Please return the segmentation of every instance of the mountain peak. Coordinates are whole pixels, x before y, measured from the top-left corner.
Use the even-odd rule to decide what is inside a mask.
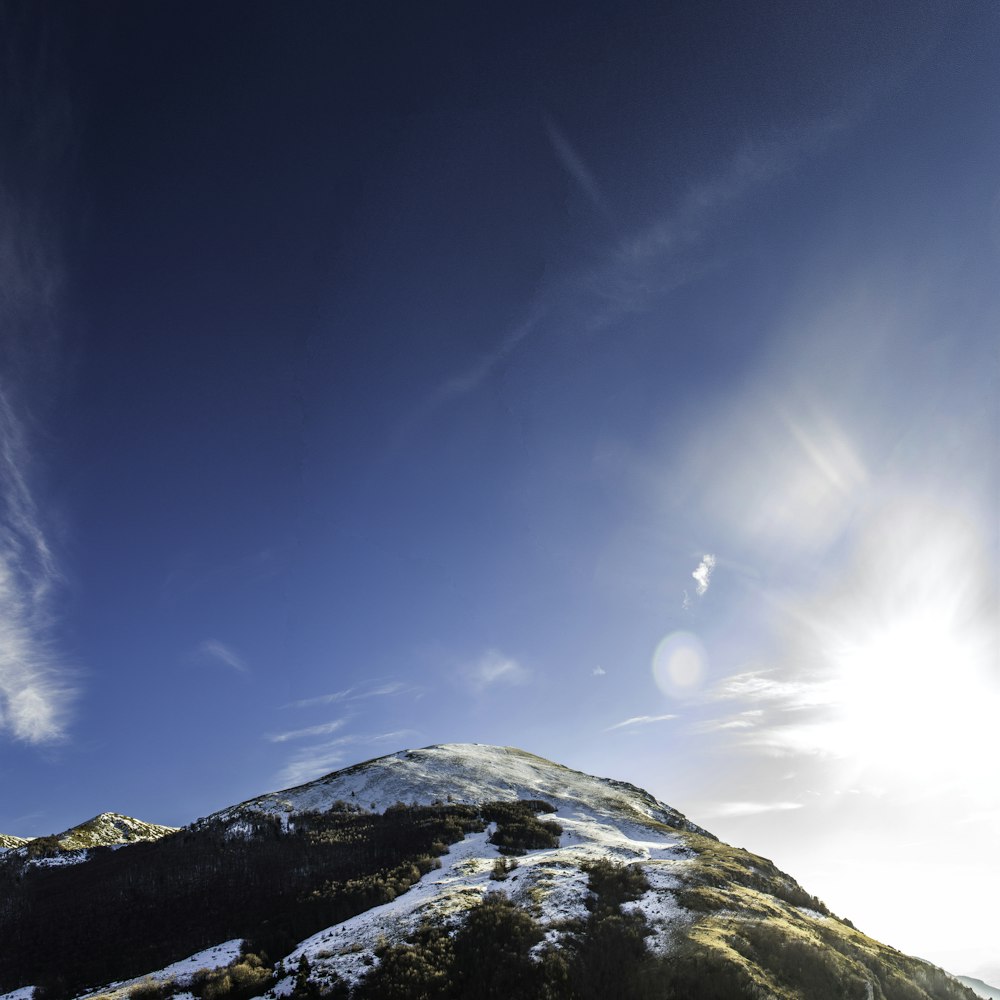
[[[177,828],[149,823],[116,812],[104,812],[84,822],[55,835],[60,848],[66,851],[83,849],[101,846],[115,846],[142,841],[153,841],[174,832]]]
[[[584,809],[600,816],[656,823],[712,837],[709,833],[688,820],[683,814],[630,783],[585,774],[515,747],[472,743],[453,743],[401,751],[353,765],[295,787],[259,796],[216,814],[213,818],[229,818],[242,812],[288,816],[296,812],[325,810],[336,801],[345,801],[365,811],[380,812],[398,803],[423,805],[439,802],[478,804],[488,801],[512,801],[520,799],[544,799],[563,811]]]

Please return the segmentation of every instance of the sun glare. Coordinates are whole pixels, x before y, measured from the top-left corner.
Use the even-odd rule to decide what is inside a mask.
[[[903,620],[893,623],[855,647],[845,649],[835,662],[838,671],[834,686],[834,697],[840,711],[843,735],[850,750],[882,768],[905,771],[948,748],[963,743],[963,731],[968,724],[969,702],[976,694],[969,690],[971,659],[961,639],[940,622]]]
[[[836,754],[853,761],[859,770],[897,780],[921,782],[929,778],[978,782],[990,778],[986,742],[995,720],[997,692],[990,665],[990,629],[984,624],[983,603],[975,599],[976,556],[969,537],[942,518],[925,518],[918,533],[912,520],[903,518],[884,533],[868,552],[871,568],[860,596],[867,599],[852,602],[854,620],[840,622],[838,642],[827,644],[827,658],[832,671],[830,698],[835,720]]]

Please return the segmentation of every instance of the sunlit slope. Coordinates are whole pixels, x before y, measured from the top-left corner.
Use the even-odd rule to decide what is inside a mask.
[[[377,812],[396,804],[463,803],[535,798],[552,804],[557,811],[540,817],[562,827],[558,847],[526,852],[506,878],[495,878],[500,854],[486,833],[467,836],[407,893],[313,936],[285,959],[289,969],[305,954],[317,981],[361,984],[386,942],[406,942],[424,926],[443,923],[454,926],[490,893],[502,893],[530,913],[554,948],[568,942],[588,916],[588,866],[600,861],[641,868],[647,889],[628,906],[645,920],[647,950],[691,975],[717,981],[733,997],[756,995],[784,1000],[821,1000],[824,996],[879,1000],[948,1000],[972,995],[944,972],[873,940],[827,911],[826,907],[768,860],[724,844],[643,790],[621,782],[585,775],[517,749],[474,745],[443,745],[402,752],[360,764],[294,789],[260,797],[220,814],[237,821],[241,813],[259,812],[287,817],[302,809],[324,809],[340,799]]]
[[[27,842],[27,839],[5,834],[0,834],[0,850],[7,850],[21,846]]]

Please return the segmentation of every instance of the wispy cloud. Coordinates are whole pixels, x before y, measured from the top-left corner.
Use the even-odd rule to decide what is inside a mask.
[[[347,699],[351,694],[353,689],[345,689],[343,690],[294,701],[281,706],[283,708],[288,708],[301,709],[321,706],[343,701]]]
[[[390,453],[399,450],[416,428],[442,408],[474,393],[483,386],[504,361],[537,329],[544,311],[539,308],[533,311],[524,322],[515,327],[490,350],[482,354],[472,363],[463,369],[443,379],[397,427],[390,445]]]
[[[318,744],[301,748],[295,753],[278,774],[277,779],[282,787],[302,784],[320,777],[348,762],[348,748],[361,746],[382,747],[378,752],[384,752],[386,745],[394,749],[405,745],[418,735],[416,730],[404,729],[372,734],[348,735]]]
[[[196,657],[203,662],[215,662],[220,663],[240,673],[248,673],[248,668],[242,657],[230,646],[216,639],[207,639],[200,643],[196,649]]]
[[[344,750],[334,746],[321,748],[310,748],[286,764],[279,773],[277,780],[282,787],[293,787],[316,779],[336,769],[345,762],[346,754]]]
[[[73,117],[58,77],[58,17],[39,39],[22,39],[23,19],[0,9],[0,32],[5,38],[4,57],[0,62],[0,87],[6,95],[0,113],[4,135],[25,134],[27,142],[8,144],[0,153],[0,372],[0,582],[0,730],[19,740],[37,743],[63,738],[76,691],[71,672],[55,648],[52,600],[62,581],[34,490],[37,449],[33,444],[35,421],[45,405],[50,376],[57,364],[62,270],[60,236],[51,222],[56,208],[46,200],[56,197],[61,187],[52,165],[62,163],[73,136]]]
[[[530,676],[530,672],[516,660],[495,649],[491,649],[485,652],[477,661],[466,668],[465,673],[473,687],[479,691],[498,685],[521,685],[527,682]]]
[[[0,385],[0,725],[17,739],[33,742],[53,741],[64,735],[68,711],[75,694],[68,671],[53,648],[50,599],[61,578],[49,546],[28,478],[31,462],[25,432],[4,389]]]
[[[492,373],[500,363],[504,361],[535,328],[540,320],[540,313],[535,313],[508,333],[506,337],[492,350],[483,355],[474,363],[464,370],[451,376],[441,383],[428,399],[424,409],[424,415],[450,400],[470,394],[476,391]]]
[[[324,723],[268,735],[266,739],[271,742],[278,743],[307,738],[328,735],[342,728],[348,720],[344,717]]]
[[[721,266],[722,250],[708,246],[723,230],[729,210],[747,201],[758,191],[795,170],[801,164],[822,151],[835,135],[852,125],[853,115],[831,115],[797,128],[760,134],[744,143],[716,173],[689,187],[684,195],[655,221],[621,243],[607,264],[591,273],[588,284],[604,303],[593,311],[588,321],[589,329],[601,330],[628,315],[645,310],[660,297],[686,285]]]
[[[373,698],[408,694],[417,695],[424,691],[419,686],[398,681],[389,681],[366,685],[360,685],[334,692],[294,701],[280,707],[285,708],[304,709],[342,702],[350,702]]]
[[[633,717],[624,720],[611,726],[607,727],[605,731],[611,731],[621,729],[647,725],[676,719],[678,715],[670,713],[653,716],[646,715]]]
[[[607,672],[604,668],[597,664],[592,671],[593,676],[605,676]]]
[[[579,186],[593,206],[602,214],[609,217],[611,214],[605,198],[595,177],[572,144],[548,116],[544,119],[547,135],[557,157],[567,172]]]

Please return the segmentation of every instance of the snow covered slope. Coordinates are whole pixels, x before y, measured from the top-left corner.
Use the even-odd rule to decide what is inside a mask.
[[[246,812],[286,816],[310,810],[323,811],[338,799],[377,813],[394,804],[429,804],[436,801],[476,804],[482,802],[540,798],[557,806],[561,817],[580,815],[644,822],[651,820],[672,827],[711,836],[676,810],[660,802],[644,790],[624,782],[587,775],[515,748],[473,744],[442,744],[415,750],[406,750],[359,764],[297,787],[263,795],[217,813],[208,819],[237,819]]]
[[[21,846],[28,842],[26,838],[22,838],[10,835],[0,834],[0,851],[16,848]]]
[[[352,985],[371,967],[379,942],[403,942],[424,923],[455,923],[489,892],[500,892],[529,909],[546,931],[549,942],[558,943],[567,921],[586,919],[587,876],[581,866],[600,860],[643,865],[651,889],[632,906],[642,910],[657,936],[650,944],[660,950],[668,950],[674,932],[691,921],[671,892],[680,886],[695,854],[684,842],[682,831],[663,826],[661,821],[632,819],[633,803],[625,803],[625,817],[615,817],[607,804],[597,810],[568,792],[559,803],[557,794],[545,797],[560,809],[542,818],[556,821],[563,829],[559,847],[527,852],[502,881],[493,877],[494,867],[502,855],[488,840],[489,832],[469,835],[441,859],[442,867],[425,875],[413,888],[391,901],[325,930],[305,941],[283,962],[286,969],[296,969],[301,956],[306,955],[318,983],[334,974]],[[539,798],[541,793],[519,797]]]

